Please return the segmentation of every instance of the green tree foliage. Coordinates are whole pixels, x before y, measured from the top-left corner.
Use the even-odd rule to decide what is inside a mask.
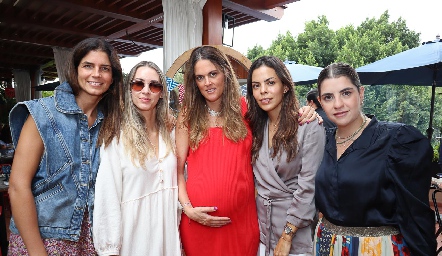
[[[54,95],[54,91],[42,91],[42,97],[49,97]]]
[[[290,54],[292,51],[291,49],[295,48],[295,41],[293,37],[289,31],[287,31],[286,35],[279,35],[278,37],[266,51],[266,55],[272,55],[277,57],[284,61],[285,60],[291,60],[291,58]]]
[[[386,11],[378,18],[366,18],[359,26],[347,25],[335,31],[329,28],[329,22],[325,16],[320,16],[315,20],[306,22],[304,31],[294,36],[289,32],[279,35],[266,50],[262,46],[256,45],[247,51],[247,57],[252,60],[264,55],[273,55],[285,60],[295,61],[297,63],[323,67],[335,62],[345,62],[356,68],[412,48],[419,46],[419,34],[409,29],[404,19],[400,18],[394,21],[390,21],[390,14]],[[380,86],[365,86],[364,112],[376,115],[379,120],[400,122],[415,126],[425,135],[429,124],[431,92],[431,85],[425,86],[384,85]],[[433,125],[435,129],[433,137],[440,136],[442,128],[442,105],[439,99],[442,89],[437,88],[436,92],[435,109]],[[305,94],[317,85],[296,86],[296,91],[301,105],[305,105]]]
[[[260,57],[265,55],[265,51],[263,47],[259,45],[255,45],[252,49],[248,49],[247,56],[247,58],[253,61]]]
[[[336,34],[337,33],[329,28],[329,23],[325,16],[320,16],[317,21],[310,21],[305,24],[305,31],[297,36],[296,41],[296,49],[294,49],[294,53],[290,56],[292,60],[297,62],[297,63],[323,67],[331,63],[336,59],[336,55],[338,51],[338,47]]]
[[[339,52],[336,59],[332,62],[345,62],[357,67],[371,63],[375,61],[418,46],[419,42],[419,34],[412,31],[407,28],[405,21],[400,18],[396,21],[390,23],[388,11],[386,11],[377,19],[373,18],[364,20],[361,25],[356,28],[349,26],[340,29],[336,32],[339,44],[338,45]]]

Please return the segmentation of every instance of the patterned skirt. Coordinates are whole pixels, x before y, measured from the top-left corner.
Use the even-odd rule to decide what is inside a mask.
[[[375,234],[371,234],[364,236],[354,236],[340,232],[336,232],[336,228],[330,228],[330,226],[338,227],[323,219],[323,220],[319,222],[316,228],[314,240],[314,255],[319,256],[381,256],[409,256],[410,254],[409,250],[401,234],[397,232],[392,232],[392,234],[385,234],[377,236]],[[379,228],[371,228],[373,229],[379,230]],[[363,228],[366,230],[371,229],[369,228]],[[340,227],[344,229],[346,227]]]
[[[94,248],[90,230],[91,226],[88,219],[88,215],[89,214],[85,213],[83,219],[81,228],[80,239],[76,242],[67,240],[51,239],[43,239],[44,245],[49,256],[63,256],[67,255],[72,256],[93,256],[97,255]],[[15,234],[11,233],[9,241],[8,255],[19,256],[25,256],[29,255],[25,245],[20,235]]]

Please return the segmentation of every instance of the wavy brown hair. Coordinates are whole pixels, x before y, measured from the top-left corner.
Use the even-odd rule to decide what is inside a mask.
[[[155,151],[151,146],[148,139],[145,126],[145,119],[133,102],[132,98],[130,82],[133,80],[136,72],[140,67],[148,67],[154,69],[159,76],[160,82],[163,86],[162,94],[156,106],[155,124],[159,129],[161,135],[166,144],[167,150],[167,154],[174,151],[174,142],[172,139],[170,134],[173,128],[173,123],[169,113],[168,98],[168,94],[166,80],[164,75],[160,69],[155,63],[148,61],[141,61],[132,68],[124,83],[124,108],[123,115],[122,132],[121,136],[125,150],[129,155],[133,164],[145,168],[145,159],[146,159],[155,155]]]
[[[194,49],[187,63],[184,76],[185,90],[183,113],[183,125],[187,126],[189,130],[189,144],[191,149],[195,150],[201,142],[207,135],[209,127],[209,122],[207,113],[206,100],[199,90],[195,80],[195,72],[194,67],[199,60],[208,60],[215,65],[218,70],[224,74],[225,80],[225,85],[221,102],[221,112],[220,117],[224,124],[222,128],[226,137],[232,141],[237,142],[245,138],[247,134],[247,130],[241,110],[239,84],[231,64],[225,54],[215,47],[211,46],[202,46]]]
[[[255,162],[259,155],[259,151],[262,146],[264,135],[264,129],[268,119],[268,113],[261,109],[253,96],[252,83],[252,75],[254,71],[261,66],[265,66],[273,69],[282,83],[288,90],[283,96],[281,110],[279,114],[280,119],[278,128],[273,137],[272,142],[273,153],[271,157],[280,157],[283,150],[287,153],[287,162],[294,159],[298,151],[297,130],[298,132],[298,116],[299,104],[294,91],[294,85],[290,74],[283,62],[279,58],[272,56],[263,56],[253,62],[249,71],[247,82],[247,99],[249,106],[246,117],[250,124],[253,136],[252,153],[252,162]]]

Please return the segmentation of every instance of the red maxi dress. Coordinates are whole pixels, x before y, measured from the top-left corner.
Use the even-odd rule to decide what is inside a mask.
[[[189,198],[194,207],[203,206],[217,206],[218,210],[210,214],[216,216],[225,216],[231,218],[231,223],[219,228],[213,228],[205,226],[191,220],[183,213],[180,227],[182,243],[186,256],[210,255],[249,256],[256,256],[259,243],[259,230],[256,210],[254,181],[251,160],[251,153],[252,137],[250,129],[247,125],[248,133],[244,140],[237,143],[232,142],[223,135],[222,128],[214,127],[209,129],[208,137],[199,145],[196,151],[190,150],[187,160],[187,190]],[[247,108],[246,103],[242,100],[243,115]]]

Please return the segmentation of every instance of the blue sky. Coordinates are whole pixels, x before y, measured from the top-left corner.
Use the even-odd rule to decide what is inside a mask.
[[[329,27],[335,30],[350,24],[357,26],[367,18],[377,18],[388,9],[390,16],[390,21],[396,20],[400,17],[406,21],[409,29],[421,33],[421,42],[425,41],[434,40],[437,34],[442,35],[442,27],[441,18],[442,2],[439,0],[402,1],[396,0],[374,0],[366,1],[344,0],[301,0],[294,3],[288,4],[282,19],[274,22],[267,22],[261,21],[239,27],[235,29],[235,33],[233,45],[234,49],[244,54],[251,48],[257,44],[265,48],[269,47],[278,34],[284,34],[289,30],[294,36],[303,32],[305,23],[312,20],[316,20],[318,16],[325,15],[330,22]],[[155,62],[159,67],[163,67],[162,54],[162,49],[158,49],[141,54],[139,57],[133,57],[122,59],[123,72],[129,72],[131,67],[142,60],[149,60]]]

